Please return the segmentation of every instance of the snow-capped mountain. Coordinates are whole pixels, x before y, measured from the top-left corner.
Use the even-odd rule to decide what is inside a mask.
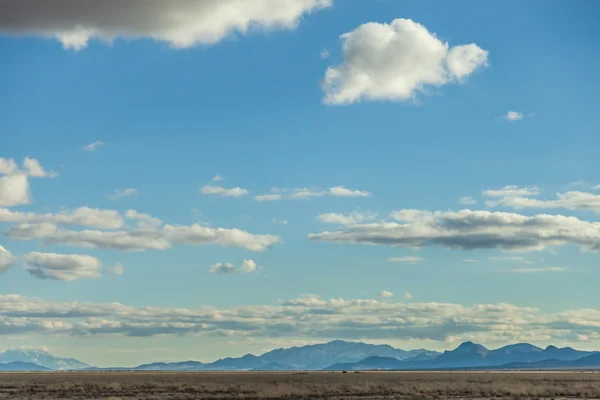
[[[54,370],[85,369],[91,366],[73,358],[64,358],[56,357],[43,350],[31,349],[16,349],[14,350],[8,350],[0,354],[0,363],[21,362],[31,363]]]

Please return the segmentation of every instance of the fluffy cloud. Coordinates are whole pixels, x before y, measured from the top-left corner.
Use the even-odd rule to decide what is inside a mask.
[[[133,188],[126,188],[124,189],[119,189],[115,190],[113,194],[109,196],[109,199],[116,201],[126,197],[134,196],[138,194],[138,193],[137,189]]]
[[[381,301],[370,299],[335,299],[325,300],[312,295],[282,302],[278,305],[249,305],[227,308],[203,307],[191,309],[180,308],[146,307],[138,308],[116,303],[56,302],[16,295],[0,295],[0,335],[19,334],[38,334],[87,337],[117,335],[144,337],[159,335],[221,335],[225,329],[229,336],[264,338],[292,338],[327,339],[331,338],[368,340],[410,339],[439,341],[484,339],[488,343],[501,343],[526,341],[559,342],[576,335],[595,337],[600,323],[600,310],[591,309],[571,310],[555,313],[544,313],[538,309],[507,304],[477,304],[470,306],[448,303],[397,303],[389,300]]]
[[[250,259],[244,259],[239,268],[231,263],[217,263],[209,267],[209,272],[214,273],[226,274],[243,273],[251,273],[256,271],[258,267],[254,261]]]
[[[107,145],[103,142],[99,141],[95,141],[95,142],[89,144],[83,147],[83,150],[90,152],[92,152],[99,148],[100,147],[105,146]]]
[[[88,278],[97,278],[101,276],[102,271],[107,270],[112,271],[118,274],[122,273],[122,268],[118,265],[114,267],[105,267],[99,259],[88,255],[45,253],[33,252],[24,256],[25,268],[31,275],[41,279],[48,279],[64,281],[71,281]]]
[[[463,210],[458,212],[431,212],[416,210],[400,210],[392,215],[405,223],[388,222],[361,224],[350,226],[340,230],[309,235],[310,240],[339,243],[371,244],[419,248],[427,246],[437,246],[467,250],[499,248],[505,250],[525,251],[540,250],[550,247],[570,244],[580,246],[581,250],[600,251],[600,223],[583,221],[577,218],[558,215],[537,215],[531,217],[513,213]]]
[[[388,261],[390,262],[399,263],[412,264],[416,264],[421,262],[424,260],[420,257],[412,256],[407,256],[403,257],[397,257],[389,258]]]
[[[507,120],[512,122],[515,121],[522,120],[524,117],[523,113],[514,111],[508,111],[506,115],[503,118]]]
[[[418,92],[424,92],[430,87],[437,87],[454,82],[461,82],[476,70],[487,65],[488,53],[475,44],[462,45],[451,47],[424,26],[409,19],[396,19],[389,24],[381,23],[368,23],[361,25],[353,31],[342,35],[344,59],[344,63],[327,69],[323,85],[325,93],[325,102],[329,104],[349,104],[361,99],[402,101],[414,98]]]
[[[333,0],[171,0],[167,2],[152,0],[107,1],[95,0],[82,2],[78,0],[61,0],[49,2],[45,0],[29,0],[16,2],[5,2],[0,4],[0,32],[23,35],[36,35],[55,38],[61,42],[64,48],[78,50],[85,48],[90,40],[95,38],[104,41],[110,41],[120,37],[128,39],[148,38],[166,42],[177,48],[184,48],[199,44],[214,44],[233,33],[243,34],[253,29],[293,29],[304,14],[331,6]]]
[[[15,259],[8,250],[7,250],[2,246],[0,244],[0,272],[4,271],[12,265]]]
[[[239,197],[244,196],[249,194],[248,190],[239,187],[231,188],[224,188],[220,186],[210,185],[206,185],[201,188],[201,193],[205,195],[217,195],[229,197]]]
[[[47,172],[36,159],[26,157],[23,162],[23,169],[19,168],[16,162],[12,159],[8,159],[0,158],[0,206],[4,206],[8,207],[31,203],[30,187],[29,182],[29,177],[42,178],[52,178],[59,175],[54,171]]]
[[[47,172],[36,159],[26,157],[23,162],[23,167],[25,171],[26,175],[33,177],[42,178],[56,177],[58,174],[52,171],[51,172]]]
[[[317,217],[320,221],[327,223],[343,225],[352,225],[368,221],[375,219],[377,215],[372,213],[367,213],[354,212],[345,214],[335,213],[330,213],[322,214]]]
[[[533,197],[539,195],[539,191],[529,191],[526,189],[514,189],[521,194],[509,193],[499,196],[494,197],[501,197],[496,200],[488,200],[485,204],[489,207],[496,207],[500,206],[518,209],[530,208],[533,209],[555,209],[562,208],[570,210],[592,211],[600,214],[600,195],[592,193],[576,191],[572,191],[556,194],[556,199],[550,200],[543,200]],[[490,191],[495,193],[496,191]]]
[[[254,199],[258,201],[275,201],[285,199],[290,199],[294,200],[305,199],[315,197],[323,197],[327,196],[332,197],[370,197],[371,193],[361,190],[355,190],[349,189],[344,186],[336,186],[328,189],[308,188],[272,188],[270,194],[266,194],[255,196]]]
[[[76,247],[89,248],[98,248],[127,251],[162,250],[171,248],[175,244],[197,246],[215,244],[227,247],[239,247],[254,251],[263,251],[269,247],[278,243],[281,238],[271,235],[261,235],[253,234],[237,229],[212,228],[194,224],[190,226],[170,225],[165,225],[160,229],[149,229],[149,225],[142,229],[123,231],[82,230],[78,231],[60,229],[50,223],[43,223],[39,224],[21,224],[11,227],[6,234],[14,239],[27,240],[42,240],[47,244],[57,244]]]
[[[411,300],[413,297],[413,295],[409,292],[405,292],[405,293],[403,297],[407,300]]]
[[[17,223],[46,223],[76,226],[80,226],[107,229],[116,229],[123,226],[123,220],[118,211],[112,210],[95,209],[87,207],[81,207],[74,210],[67,210],[54,214],[50,213],[44,214],[38,214],[31,212],[27,213],[23,212],[14,212],[4,208],[0,208],[0,223],[4,222]]]
[[[126,211],[125,215],[127,219],[135,220],[137,224],[138,229],[149,230],[158,228],[162,225],[162,221],[160,219],[153,217],[149,214],[141,213],[135,210],[131,209]]]
[[[378,294],[381,297],[393,297],[393,293],[389,291],[383,290]]]
[[[21,174],[15,175],[0,176],[0,206],[13,206],[27,204],[31,201],[30,188],[28,178],[26,175]]]

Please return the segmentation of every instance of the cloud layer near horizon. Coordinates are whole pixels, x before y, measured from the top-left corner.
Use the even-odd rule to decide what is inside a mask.
[[[540,342],[557,341],[598,341],[600,337],[597,328],[600,323],[600,311],[592,309],[571,310],[557,313],[547,314],[535,308],[504,304],[478,304],[471,306],[447,303],[407,303],[366,299],[347,300],[343,299],[322,300],[314,295],[281,302],[277,305],[255,305],[226,308],[202,307],[193,309],[154,307],[136,308],[117,303],[56,302],[16,295],[0,295],[0,335],[20,335],[30,333],[42,333],[48,335],[94,337],[111,335],[145,337],[160,335],[207,335],[252,338],[284,338],[400,340],[428,340],[452,343],[457,341],[485,339],[487,343],[502,343],[526,341]]]

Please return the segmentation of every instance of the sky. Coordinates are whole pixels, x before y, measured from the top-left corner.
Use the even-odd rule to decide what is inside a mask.
[[[600,7],[597,1],[516,0],[496,1],[370,0],[223,0],[119,1],[29,0],[0,3],[0,328],[2,349],[39,348],[99,366],[132,365],[153,361],[210,360],[338,339],[390,344],[400,348],[451,349],[467,339],[492,347],[518,342],[600,350],[600,269],[600,179],[599,175],[600,30],[596,22]]]

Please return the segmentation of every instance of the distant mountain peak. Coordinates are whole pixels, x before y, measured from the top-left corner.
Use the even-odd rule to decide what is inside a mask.
[[[72,358],[66,358],[56,357],[44,350],[36,349],[10,349],[0,354],[0,363],[22,362],[34,364],[48,369],[57,370],[83,369],[91,367],[87,364]]]
[[[462,343],[454,350],[457,351],[488,351],[488,349],[482,345],[474,343],[470,341],[467,341]]]
[[[555,351],[559,349],[557,347],[553,345],[550,345],[545,348],[545,351]]]

